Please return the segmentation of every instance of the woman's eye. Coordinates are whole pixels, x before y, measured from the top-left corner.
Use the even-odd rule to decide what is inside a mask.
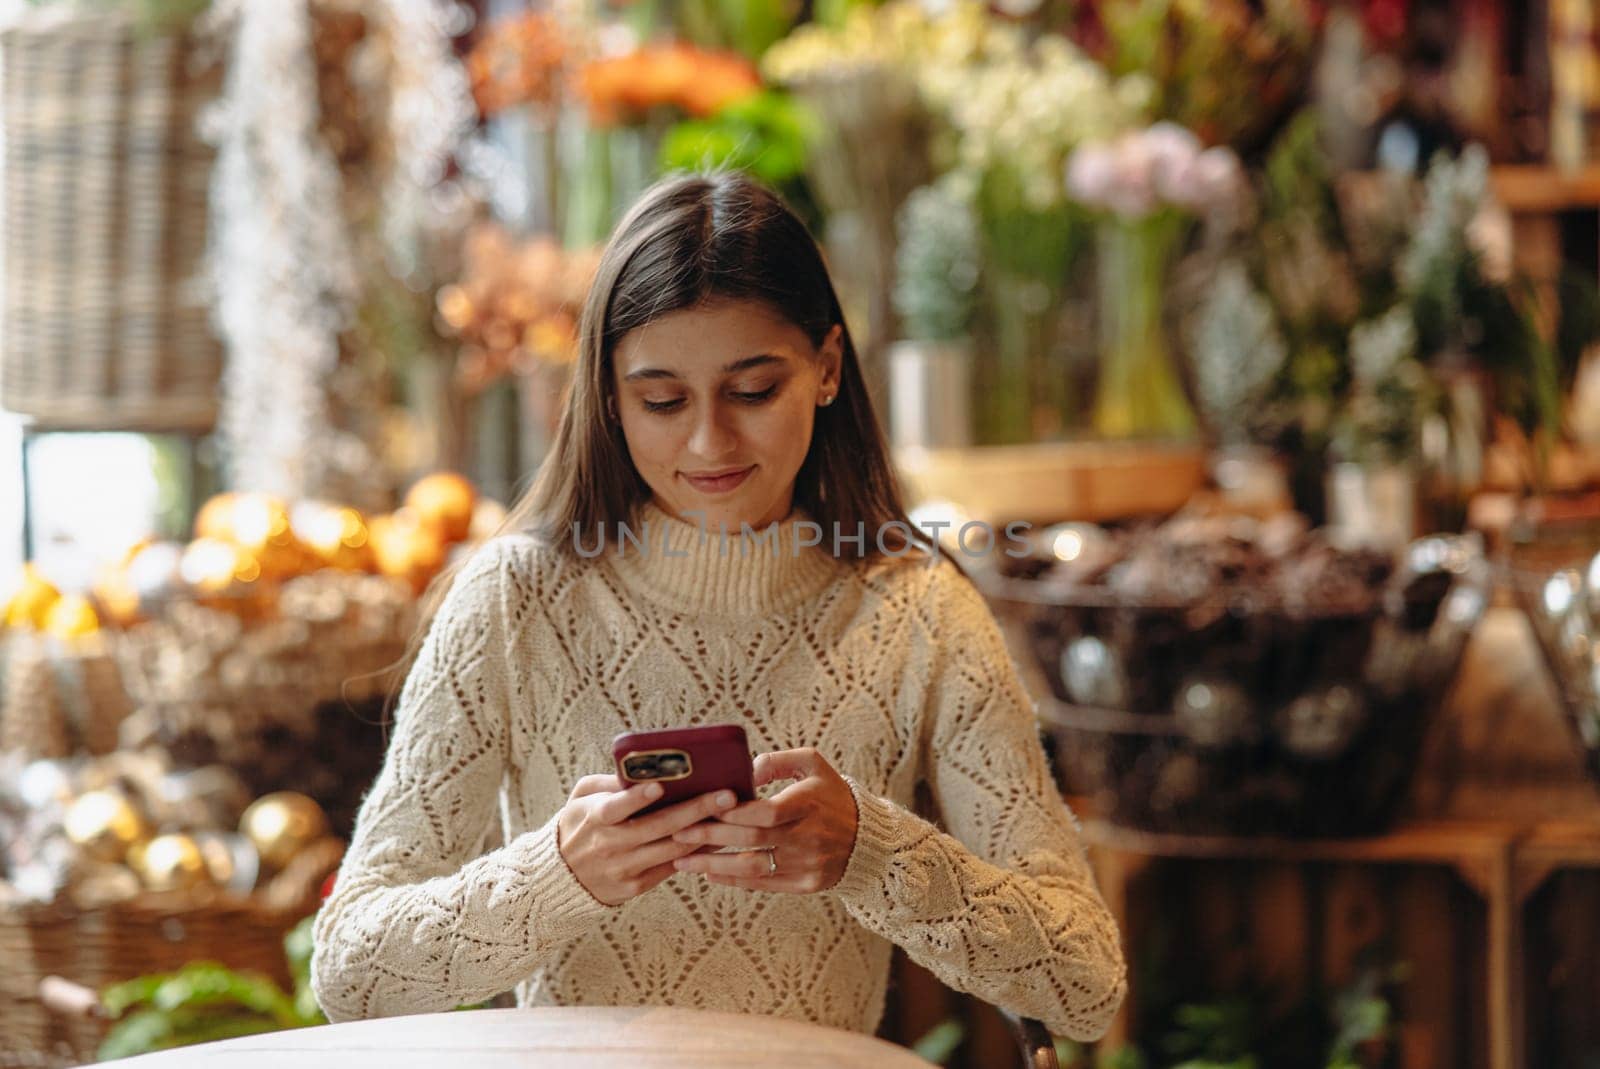
[[[729,396],[740,403],[751,405],[758,405],[770,399],[777,390],[777,384],[758,391],[730,391]],[[660,401],[642,399],[642,403],[646,410],[653,413],[666,413],[675,411],[682,407],[685,402],[683,398]]]

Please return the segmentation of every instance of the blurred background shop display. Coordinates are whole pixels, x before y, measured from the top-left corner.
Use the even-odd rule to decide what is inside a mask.
[[[0,1065],[66,1063],[319,1020],[305,988],[306,927],[384,749],[384,700],[432,576],[494,532],[548,450],[570,384],[579,308],[617,215],[657,176],[684,168],[743,168],[781,192],[820,237],[917,522],[1031,526],[1021,555],[992,552],[972,569],[1006,629],[1135,967],[1129,1006],[1098,1051],[1059,1045],[1063,1065],[1135,1067],[1589,1067],[1600,1054],[1600,275],[1600,13],[1583,0],[0,0],[0,844]],[[997,1016],[902,963],[883,1033],[946,1065],[990,1065],[1014,1055]],[[40,995],[49,975],[89,989],[89,1015]]]

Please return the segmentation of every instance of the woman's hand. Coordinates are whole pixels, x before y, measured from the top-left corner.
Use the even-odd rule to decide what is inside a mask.
[[[637,812],[662,796],[661,784],[637,784],[624,790],[616,775],[593,775],[580,778],[558,816],[558,849],[569,868],[589,893],[603,904],[616,906],[651,889],[675,873],[673,862],[698,849],[674,839],[673,834],[732,807],[737,800],[731,790],[705,794],[632,820]]]
[[[675,832],[674,839],[688,848],[701,847],[702,852],[673,861],[676,871],[703,873],[711,883],[754,890],[812,893],[828,890],[842,878],[854,846],[857,820],[855,801],[849,785],[816,750],[807,748],[762,754],[753,762],[756,786],[787,779],[798,781],[769,799],[753,801],[718,815],[714,820]],[[746,852],[726,854],[702,851],[732,846]]]

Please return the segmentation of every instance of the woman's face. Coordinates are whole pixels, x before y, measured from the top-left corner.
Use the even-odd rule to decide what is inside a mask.
[[[804,332],[759,301],[722,301],[669,313],[623,336],[616,348],[613,360],[618,413],[632,461],[653,492],[655,503],[672,514],[696,523],[698,511],[709,530],[724,525],[735,532],[743,522],[756,529],[785,518],[791,510],[794,480],[809,448],[817,405],[838,392],[842,331],[836,324],[818,350]]]

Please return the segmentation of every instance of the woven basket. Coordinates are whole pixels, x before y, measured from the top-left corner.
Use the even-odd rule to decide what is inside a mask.
[[[235,969],[260,971],[287,986],[289,982],[283,936],[315,908],[314,898],[291,908],[271,908],[254,899],[221,896],[201,906],[185,895],[152,895],[87,911],[64,904],[0,907],[0,1034],[0,1066],[65,1066],[91,1062],[110,1025],[103,1019],[66,1016],[50,1010],[40,998],[39,985],[46,976],[59,976],[94,989],[146,974],[174,970],[194,961],[215,960]]]
[[[67,641],[44,635],[20,632],[0,635],[0,750],[18,750],[34,758],[65,758],[82,751],[99,756],[117,749],[120,726],[131,710],[131,702],[123,682],[116,652],[122,640],[117,632],[107,631],[83,639]]]
[[[196,133],[196,112],[220,90],[221,64],[205,60],[189,35],[141,35],[127,20],[110,13],[76,16],[47,11],[34,13],[0,33],[5,169],[4,210],[4,292],[0,321],[0,405],[56,428],[203,431],[215,424],[222,359],[200,273],[207,240],[208,191],[214,152]]]

